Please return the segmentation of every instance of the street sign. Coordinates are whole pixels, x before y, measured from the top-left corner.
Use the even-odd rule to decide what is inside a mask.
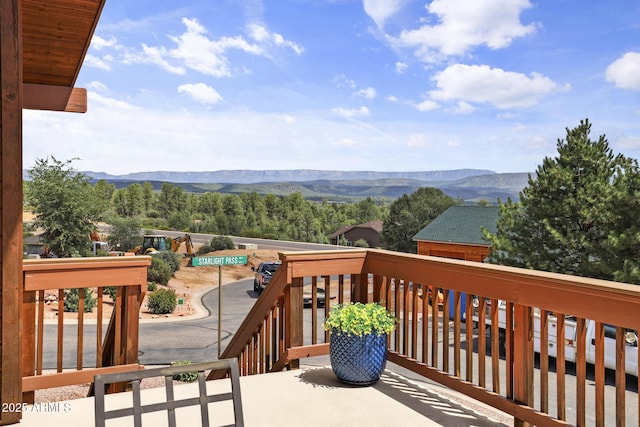
[[[244,255],[245,256],[218,256],[196,257],[192,259],[192,266],[214,266],[239,265],[244,265],[248,263],[248,256]]]

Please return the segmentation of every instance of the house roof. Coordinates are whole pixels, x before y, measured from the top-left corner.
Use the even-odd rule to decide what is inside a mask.
[[[345,226],[341,228],[332,234],[331,233],[330,238],[335,238],[354,229],[359,228],[369,228],[381,234],[383,227],[383,221],[372,221],[366,223],[354,225]]]
[[[470,206],[452,206],[431,222],[416,234],[412,239],[416,241],[427,241],[455,243],[477,244],[490,246],[482,237],[482,227],[486,228],[489,232],[494,233],[497,231],[496,222],[498,218],[498,207]]]
[[[23,97],[24,108],[63,111],[86,112],[86,90],[73,88],[75,84],[102,10],[106,0],[22,0],[22,21]]]

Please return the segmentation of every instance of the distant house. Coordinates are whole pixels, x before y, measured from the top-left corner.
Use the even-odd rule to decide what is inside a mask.
[[[346,239],[346,246],[353,246],[355,242],[361,239],[365,240],[371,248],[380,247],[380,234],[382,231],[383,225],[383,221],[372,221],[362,224],[354,225],[342,227],[342,228],[330,235],[330,240],[333,245],[343,244]]]
[[[43,255],[45,251],[45,246],[42,240],[42,234],[37,234],[39,235],[34,235],[28,236],[23,239],[26,255]]]
[[[482,238],[482,227],[494,234],[497,230],[498,208],[481,206],[452,206],[417,233],[412,239],[418,243],[418,254],[435,256],[482,262],[490,254],[490,244]]]

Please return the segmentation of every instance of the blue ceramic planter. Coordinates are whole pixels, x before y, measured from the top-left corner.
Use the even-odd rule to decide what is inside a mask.
[[[363,386],[371,385],[378,381],[385,368],[387,359],[387,335],[370,334],[361,336],[332,332],[330,336],[330,360],[333,371],[339,380],[348,384]]]

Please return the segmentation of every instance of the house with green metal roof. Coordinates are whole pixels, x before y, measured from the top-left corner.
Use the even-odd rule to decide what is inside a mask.
[[[482,227],[493,233],[497,232],[498,207],[492,206],[462,206],[452,206],[432,221],[414,236],[413,240],[417,242],[418,254],[451,258],[482,262],[490,254],[490,244],[482,238]]]

